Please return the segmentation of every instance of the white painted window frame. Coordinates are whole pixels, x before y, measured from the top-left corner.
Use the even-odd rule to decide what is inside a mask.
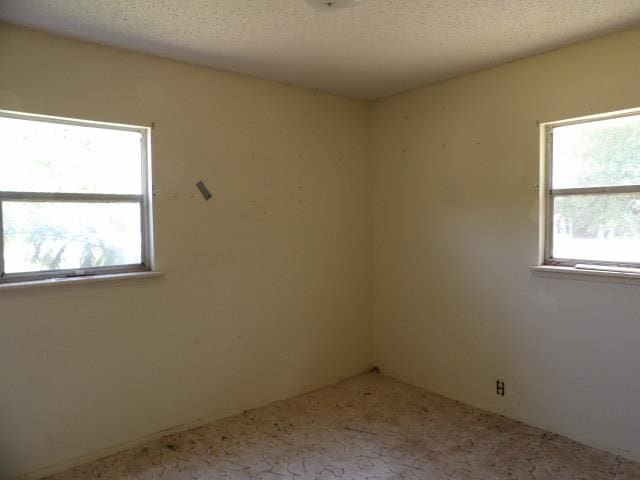
[[[154,272],[155,266],[153,228],[153,217],[151,167],[151,127],[93,121],[11,111],[0,110],[0,116],[4,117],[51,123],[73,125],[141,133],[141,180],[142,194],[53,193],[31,192],[16,192],[0,191],[0,286],[13,284],[38,283],[44,280],[74,278],[79,280],[83,278],[94,278],[98,276],[109,276],[147,272]],[[4,252],[2,218],[2,201],[26,201],[76,202],[80,203],[97,202],[101,203],[134,202],[139,203],[141,214],[141,264],[133,264],[77,269],[64,269],[33,272],[11,273],[4,273]]]
[[[640,108],[619,111],[575,118],[565,120],[541,123],[539,132],[540,136],[539,217],[539,248],[538,265],[544,269],[557,267],[559,271],[568,272],[572,270],[579,271],[591,271],[606,274],[606,272],[616,272],[626,276],[640,276],[640,263],[630,262],[621,262],[599,261],[574,258],[555,258],[551,256],[553,241],[553,198],[559,196],[572,196],[589,194],[594,195],[605,195],[629,193],[640,193],[640,185],[608,186],[554,189],[552,172],[553,162],[553,130],[557,127],[623,117],[640,115]]]

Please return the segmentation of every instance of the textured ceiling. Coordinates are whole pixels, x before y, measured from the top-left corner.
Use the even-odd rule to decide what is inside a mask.
[[[315,9],[304,0],[0,0],[0,20],[91,41],[304,86],[358,98],[373,99],[603,34],[640,24],[640,0],[361,0],[357,6],[334,9]]]

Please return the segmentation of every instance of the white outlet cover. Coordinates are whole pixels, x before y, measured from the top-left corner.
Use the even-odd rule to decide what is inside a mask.
[[[334,11],[339,9],[357,6],[362,0],[305,0],[308,4],[316,10],[325,12]]]

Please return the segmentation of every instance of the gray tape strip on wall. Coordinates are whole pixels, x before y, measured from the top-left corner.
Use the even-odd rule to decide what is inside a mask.
[[[212,196],[212,195],[207,187],[202,180],[201,180],[196,183],[196,186],[201,193],[204,199],[208,201]]]

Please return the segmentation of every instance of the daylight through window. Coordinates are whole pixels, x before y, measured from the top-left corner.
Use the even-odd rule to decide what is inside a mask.
[[[0,269],[2,282],[25,281],[46,278],[151,270],[151,227],[148,152],[149,128],[126,126],[5,112],[0,112]]]
[[[640,267],[640,112],[635,111],[542,125],[545,150],[545,171],[543,182],[546,186],[543,191],[544,227],[544,263],[551,265],[586,267],[590,266]]]

